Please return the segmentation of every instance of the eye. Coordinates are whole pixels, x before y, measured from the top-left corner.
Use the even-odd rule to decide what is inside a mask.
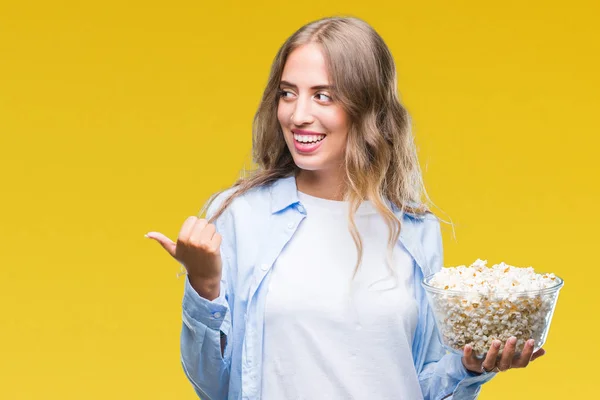
[[[317,96],[323,96],[327,99],[324,101],[332,101],[332,98],[330,96],[323,93],[317,93]]]
[[[286,97],[287,94],[290,94],[290,92],[280,89],[278,91],[278,97]]]

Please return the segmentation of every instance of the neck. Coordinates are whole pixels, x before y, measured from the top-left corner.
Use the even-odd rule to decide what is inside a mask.
[[[345,187],[344,173],[343,169],[336,171],[319,171],[299,170],[296,176],[297,189],[302,192],[311,196],[332,200],[342,201],[344,199]]]

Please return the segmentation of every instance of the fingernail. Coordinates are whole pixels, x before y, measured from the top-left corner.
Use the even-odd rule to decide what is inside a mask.
[[[531,347],[535,346],[534,345],[534,341],[533,339],[529,339],[527,342],[527,345]]]
[[[517,340],[516,337],[511,337],[510,339],[509,337],[508,343],[512,345],[516,343]]]
[[[495,341],[493,344],[495,348],[499,348],[501,344],[500,341]]]

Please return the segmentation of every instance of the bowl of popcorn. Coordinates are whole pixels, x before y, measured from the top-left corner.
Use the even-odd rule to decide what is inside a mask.
[[[473,265],[443,268],[438,272],[424,278],[422,284],[426,291],[428,300],[433,312],[443,345],[452,352],[463,354],[465,344],[470,344],[476,357],[483,358],[495,339],[502,341],[500,353],[509,338],[514,335],[517,339],[515,354],[522,352],[526,340],[535,339],[534,352],[542,347],[546,340],[559,293],[565,282],[553,273],[536,273],[532,267],[525,268],[512,266],[502,263],[490,267],[486,267],[487,261],[478,259]]]

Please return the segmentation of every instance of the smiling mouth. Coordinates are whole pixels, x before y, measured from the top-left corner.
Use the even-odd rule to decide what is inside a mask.
[[[303,144],[308,144],[317,143],[321,141],[325,138],[326,135],[322,134],[314,135],[306,135],[298,134],[294,133],[293,136],[295,141],[296,141]]]

